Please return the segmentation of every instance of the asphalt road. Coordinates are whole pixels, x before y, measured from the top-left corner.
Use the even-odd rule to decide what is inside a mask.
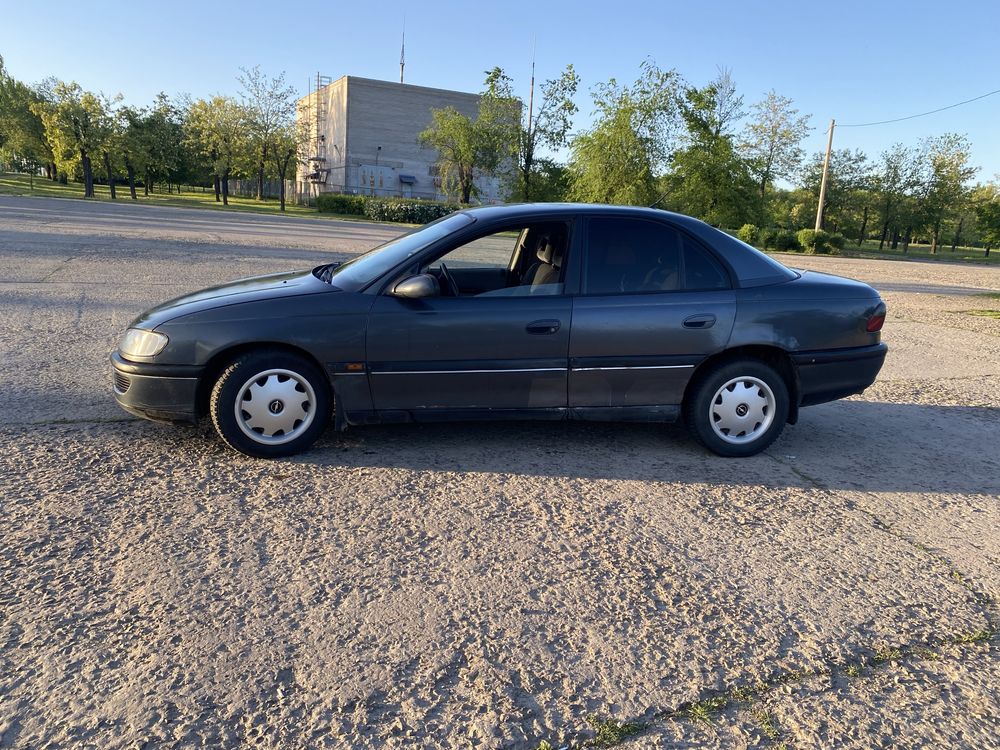
[[[892,350],[880,380],[861,397],[811,408],[764,455],[729,461],[704,453],[677,427],[569,424],[440,425],[367,428],[325,437],[309,454],[279,462],[255,461],[225,450],[208,428],[170,428],[131,418],[116,407],[110,392],[107,356],[130,319],[150,304],[231,278],[307,266],[357,253],[394,235],[396,227],[61,200],[0,198],[0,713],[0,748],[352,748],[557,747],[591,737],[599,716],[649,725],[627,747],[1000,747],[998,624],[1000,620],[1000,321],[966,313],[1000,304],[975,292],[1000,289],[1000,268],[791,256],[785,262],[861,278],[881,289],[890,309],[884,335]]]

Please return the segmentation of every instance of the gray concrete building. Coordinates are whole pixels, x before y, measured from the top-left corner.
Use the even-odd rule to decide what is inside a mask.
[[[309,161],[298,168],[295,191],[301,196],[314,196],[324,192],[436,199],[446,198],[436,166],[437,151],[418,144],[418,134],[431,124],[431,110],[450,106],[471,117],[478,115],[479,96],[475,94],[348,76],[333,81],[318,76],[315,89],[299,101],[299,118],[306,123],[309,136]],[[482,203],[495,203],[501,200],[499,180],[482,176],[476,181]]]

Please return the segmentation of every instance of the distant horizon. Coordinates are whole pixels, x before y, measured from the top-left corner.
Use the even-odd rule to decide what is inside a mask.
[[[922,138],[953,132],[969,136],[977,183],[997,179],[1000,171],[1000,94],[926,117],[880,126],[851,129],[852,124],[902,117],[949,105],[1000,88],[994,57],[1000,8],[984,0],[951,2],[946,13],[934,2],[873,4],[850,0],[839,4],[836,13],[779,0],[760,11],[730,0],[710,7],[666,7],[661,3],[635,3],[629,13],[611,14],[561,1],[544,5],[513,2],[502,12],[440,1],[418,15],[402,1],[392,0],[379,7],[347,7],[325,15],[317,9],[315,25],[273,29],[271,6],[262,2],[207,5],[181,0],[166,9],[110,2],[85,10],[63,0],[44,5],[17,5],[4,10],[9,31],[0,48],[9,74],[30,84],[51,76],[111,95],[121,93],[128,104],[148,105],[160,91],[173,98],[237,94],[240,68],[258,65],[271,76],[283,72],[301,98],[318,71],[336,80],[346,75],[398,84],[403,18],[406,14],[406,85],[470,93],[481,93],[486,70],[499,65],[513,78],[518,96],[527,101],[533,43],[536,61],[536,87],[572,63],[581,77],[574,131],[585,129],[592,119],[591,87],[612,77],[623,83],[635,79],[645,58],[677,71],[692,85],[705,86],[721,68],[730,68],[747,107],[774,89],[810,117],[812,131],[802,144],[808,156],[823,150],[830,118],[837,119],[834,148],[860,149],[873,159],[897,141],[911,146]],[[930,30],[945,26],[961,32],[959,43],[927,45]],[[119,39],[112,61],[93,39]],[[214,29],[223,43],[204,44]],[[90,42],[81,53],[80,39]],[[67,23],[52,24],[55,15]]]

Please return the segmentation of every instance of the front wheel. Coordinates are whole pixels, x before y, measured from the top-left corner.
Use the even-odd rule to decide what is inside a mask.
[[[229,446],[250,456],[268,458],[286,456],[306,450],[322,433],[328,423],[331,410],[330,385],[317,367],[303,357],[287,352],[263,350],[249,353],[237,359],[224,370],[213,387],[210,404],[210,414],[217,432]]]
[[[780,434],[788,417],[789,403],[788,389],[782,377],[770,366],[755,360],[745,360],[722,365],[709,372],[696,385],[685,403],[685,416],[688,427],[697,440],[718,455],[729,457],[751,456],[767,448]]]

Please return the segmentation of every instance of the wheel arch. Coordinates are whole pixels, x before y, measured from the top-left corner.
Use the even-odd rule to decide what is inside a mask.
[[[261,350],[279,351],[303,357],[324,374],[332,397],[334,393],[333,383],[325,367],[307,350],[284,342],[258,341],[238,344],[219,350],[207,362],[199,380],[196,398],[196,414],[198,418],[208,414],[212,389],[217,379],[228,366],[239,357],[250,352]]]
[[[737,361],[749,359],[760,361],[772,367],[782,376],[789,394],[788,424],[796,424],[798,416],[800,399],[800,387],[797,373],[787,351],[776,346],[766,345],[745,345],[727,349],[710,356],[699,364],[689,380],[684,393],[684,404],[699,381],[710,371],[721,365]]]

